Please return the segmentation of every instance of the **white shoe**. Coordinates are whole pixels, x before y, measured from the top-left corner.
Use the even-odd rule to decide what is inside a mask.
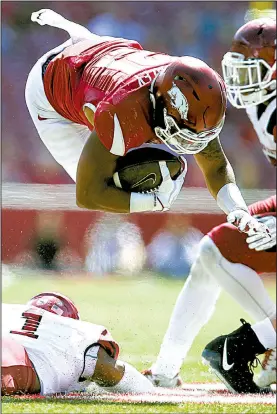
[[[163,375],[154,375],[151,370],[146,370],[141,373],[156,387],[173,388],[177,388],[181,387],[183,383],[181,378],[179,374],[172,378],[169,378]]]
[[[269,350],[266,352],[262,363],[262,369],[260,373],[256,379],[255,377],[255,380],[256,384],[260,387],[264,387],[268,386],[272,384],[276,384],[276,347],[275,349]]]
[[[50,9],[42,9],[40,10],[32,13],[31,18],[32,21],[37,23],[43,26],[44,25],[48,25],[56,27],[61,27],[61,26],[66,20],[64,17]]]
[[[96,37],[100,39],[100,37],[96,35],[91,33],[88,29],[80,25],[66,19],[64,17],[50,9],[43,9],[32,13],[31,18],[32,22],[37,22],[40,26],[47,25],[61,29],[67,31],[71,38],[82,39],[92,39],[96,40]]]

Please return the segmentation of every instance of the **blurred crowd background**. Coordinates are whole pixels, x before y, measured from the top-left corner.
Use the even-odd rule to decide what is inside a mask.
[[[97,34],[134,39],[140,42],[145,49],[177,55],[190,55],[202,59],[221,74],[221,57],[228,51],[234,33],[244,23],[245,15],[250,6],[249,2],[233,1],[143,2],[73,1],[1,2],[2,13],[2,178],[5,183],[25,183],[66,184],[73,182],[52,157],[42,143],[33,125],[26,106],[24,96],[25,83],[30,70],[39,57],[67,39],[67,32],[50,27],[42,27],[30,21],[31,13],[42,8],[50,8],[70,19],[84,25]],[[85,259],[72,250],[64,238],[62,215],[47,216],[39,214],[35,219],[35,232],[28,242],[28,249],[22,250],[13,260],[31,266],[58,270],[64,267],[74,269],[83,268],[97,275],[124,269],[131,274],[147,267],[160,273],[181,277],[187,274],[196,252],[195,248],[202,234],[199,228],[194,227],[187,216],[181,223],[170,216],[146,246],[142,234],[144,229],[124,217],[115,219],[112,215],[103,215],[86,232],[84,244]],[[259,142],[244,110],[238,110],[229,106],[225,125],[221,137],[224,149],[234,168],[239,185],[244,188],[274,188],[273,170],[262,153]],[[202,175],[192,157],[188,155],[188,173],[185,186],[205,187]]]

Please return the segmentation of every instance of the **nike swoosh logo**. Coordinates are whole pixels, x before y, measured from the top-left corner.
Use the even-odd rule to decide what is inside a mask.
[[[117,115],[115,113],[114,118],[114,125],[113,140],[110,152],[115,155],[122,156],[125,154],[125,144],[124,139],[123,132],[118,119]]]
[[[38,120],[43,121],[43,120],[47,120],[49,118],[44,118],[39,115],[38,116]]]
[[[138,187],[140,185],[144,184],[148,181],[152,181],[153,187],[156,181],[156,177],[157,178],[155,173],[151,173],[149,174],[142,179],[131,186],[131,189]]]
[[[224,344],[223,354],[223,358],[222,365],[224,370],[227,371],[231,369],[233,367],[234,363],[230,364],[228,364],[227,355],[227,337]]]

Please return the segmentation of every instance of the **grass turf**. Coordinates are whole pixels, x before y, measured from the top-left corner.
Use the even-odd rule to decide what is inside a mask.
[[[62,403],[58,402],[48,402],[42,401],[36,402],[20,402],[4,403],[2,406],[2,412],[5,413],[102,413],[185,413],[232,413],[236,414],[243,413],[276,413],[276,407],[272,406],[266,406],[259,404],[245,405],[247,404],[237,404],[233,405],[223,404],[204,405],[187,403],[188,404],[134,404],[102,403],[95,403],[75,401]]]
[[[80,311],[82,319],[105,325],[119,343],[121,347],[121,359],[133,364],[139,370],[149,367],[157,355],[176,298],[183,284],[182,282],[144,276],[139,279],[117,278],[98,280],[94,280],[87,278],[63,279],[59,277],[49,279],[49,276],[28,278],[25,272],[17,275],[15,282],[4,290],[2,300],[6,303],[24,303],[32,296],[42,291],[59,291],[73,299]],[[249,405],[243,404],[228,405],[224,404],[202,405],[189,403],[183,404],[124,404],[99,402],[73,401],[51,402],[47,400],[24,401],[2,398],[2,409],[4,413],[38,413],[42,412],[57,413],[63,412],[68,413],[90,412],[94,413],[122,412],[153,413],[174,412],[205,413],[209,412],[240,413],[268,413],[275,412],[275,407],[258,404]],[[216,380],[201,363],[200,355],[205,345],[214,337],[237,328],[240,324],[239,318],[244,317],[251,322],[248,316],[227,294],[222,294],[219,300],[215,314],[208,324],[202,330],[194,343],[182,368],[181,375],[186,382],[208,382]],[[273,298],[275,297],[275,285],[269,282],[267,285]]]

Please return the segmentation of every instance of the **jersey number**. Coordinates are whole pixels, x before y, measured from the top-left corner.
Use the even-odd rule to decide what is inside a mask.
[[[15,334],[26,336],[36,339],[40,336],[39,335],[35,334],[40,324],[42,317],[42,315],[26,312],[22,312],[22,317],[26,319],[21,331],[10,331],[10,333]]]

